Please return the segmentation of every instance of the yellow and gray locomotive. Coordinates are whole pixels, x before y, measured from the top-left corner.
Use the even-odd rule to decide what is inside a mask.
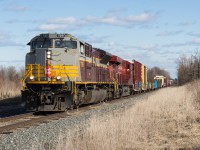
[[[25,104],[29,110],[46,111],[63,111],[69,108],[75,107],[83,104],[94,103],[98,101],[102,101],[121,95],[120,90],[118,90],[117,82],[110,71],[109,65],[112,61],[111,62],[112,55],[105,51],[100,49],[94,48],[89,44],[80,40],[69,34],[41,34],[33,38],[28,44],[30,47],[30,52],[26,54],[26,60],[25,64],[26,66],[25,75],[22,81],[23,86],[22,95],[22,100],[27,103]],[[131,92],[128,90],[129,94]]]

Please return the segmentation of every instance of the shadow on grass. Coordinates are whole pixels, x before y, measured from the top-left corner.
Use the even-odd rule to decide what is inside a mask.
[[[25,109],[24,105],[21,100],[21,96],[19,96],[17,97],[9,98],[1,100],[0,101],[0,118],[8,117],[10,116],[17,115],[21,114],[26,113],[26,109]]]
[[[17,96],[17,97],[8,98],[0,100],[0,106],[4,105],[8,105],[11,104],[9,105],[18,104],[22,103],[21,98],[21,96]]]

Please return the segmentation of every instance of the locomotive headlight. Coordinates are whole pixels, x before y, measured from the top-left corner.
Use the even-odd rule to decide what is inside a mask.
[[[51,55],[51,51],[47,51],[47,55]]]
[[[51,55],[49,54],[47,54],[47,58],[50,59],[51,57]]]
[[[61,80],[61,76],[57,76],[56,78],[57,80]]]
[[[47,59],[51,59],[52,55],[52,51],[48,50],[46,52],[46,57]]]
[[[30,80],[34,80],[34,76],[30,76]]]

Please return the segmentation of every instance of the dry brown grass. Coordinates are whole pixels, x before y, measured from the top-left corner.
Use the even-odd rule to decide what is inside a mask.
[[[20,81],[24,73],[24,69],[22,67],[21,70],[17,71],[15,67],[13,66],[4,67],[6,66],[0,66],[0,100],[10,98],[12,98],[20,95],[21,86]]]
[[[190,83],[186,86],[188,91],[192,93],[192,99],[194,104],[197,109],[200,109],[200,81],[194,81]]]
[[[13,82],[14,81],[5,80],[1,78],[0,79],[0,100],[3,99],[5,99],[18,96],[20,95],[20,91],[21,87],[19,82],[18,85],[15,81]]]
[[[200,148],[200,126],[199,111],[196,106],[197,106],[197,99],[195,93],[199,93],[198,86],[195,88],[196,84],[200,84],[200,82],[191,85],[181,87],[166,88],[158,91],[147,99],[136,103],[132,108],[124,112],[115,114],[109,114],[103,118],[92,118],[89,123],[88,128],[80,132],[81,127],[77,125],[73,131],[70,132],[71,136],[66,137],[63,139],[64,135],[60,134],[60,140],[57,149],[84,150],[116,150],[147,149],[180,149],[189,148],[191,149]],[[196,91],[192,89],[192,88],[198,90]],[[190,86],[190,90],[187,89]]]

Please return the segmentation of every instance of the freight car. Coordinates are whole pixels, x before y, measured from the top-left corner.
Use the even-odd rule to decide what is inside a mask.
[[[26,60],[25,64],[26,66],[25,75],[22,81],[23,86],[22,95],[22,101],[24,101],[28,110],[45,111],[64,111],[67,109],[77,107],[84,104],[89,104],[129,95],[146,90],[148,86],[146,66],[135,60],[131,61],[127,61],[115,55],[110,54],[104,50],[97,48],[93,48],[91,44],[84,42],[69,34],[58,34],[56,33],[52,34],[41,34],[33,38],[28,44],[30,47],[30,51],[26,55]]]
[[[163,76],[155,76],[154,79],[155,80],[159,81],[158,82],[158,86],[159,88],[167,86],[167,78]]]

